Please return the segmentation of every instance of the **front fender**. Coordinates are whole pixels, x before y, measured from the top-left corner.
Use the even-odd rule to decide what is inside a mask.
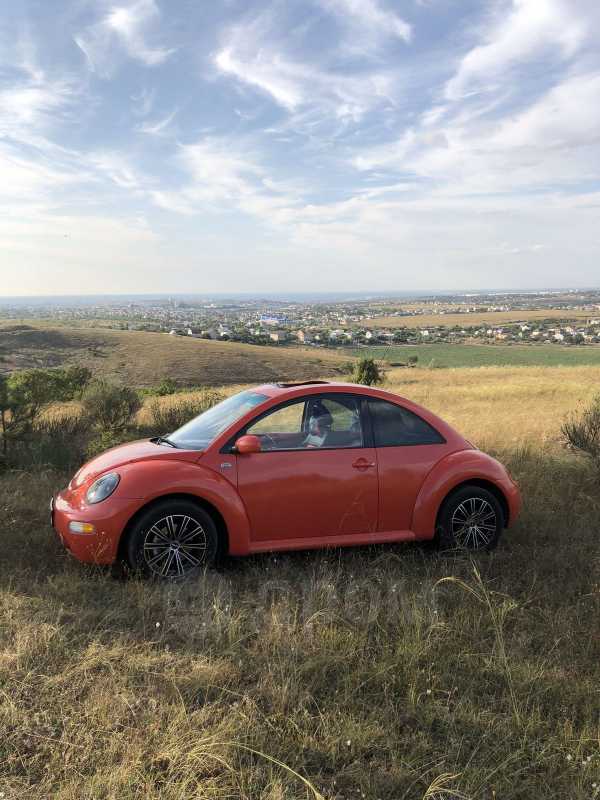
[[[225,477],[198,463],[173,460],[156,460],[120,468],[121,478],[118,491],[124,497],[134,498],[138,501],[135,513],[149,503],[169,495],[180,494],[192,495],[213,505],[221,515],[227,527],[230,555],[244,555],[249,553],[250,533],[250,526],[244,505],[236,489]]]
[[[414,507],[412,521],[412,529],[418,539],[430,539],[434,537],[437,515],[440,507],[447,495],[456,487],[471,480],[486,481],[495,486],[502,494],[507,501],[510,523],[515,520],[520,510],[521,502],[519,491],[503,465],[487,454],[477,449],[467,449],[452,453],[439,461],[427,476],[421,488]]]

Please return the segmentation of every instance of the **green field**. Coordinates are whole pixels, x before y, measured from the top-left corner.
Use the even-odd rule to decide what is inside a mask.
[[[357,356],[371,355],[393,363],[406,362],[410,356],[418,356],[418,366],[453,367],[504,366],[600,366],[600,346],[565,346],[548,344],[532,345],[476,345],[454,344],[432,344],[430,345],[399,345],[356,348],[348,351],[348,355]]]

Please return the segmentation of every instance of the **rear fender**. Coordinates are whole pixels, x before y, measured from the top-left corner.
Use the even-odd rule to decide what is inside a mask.
[[[508,496],[511,490],[514,492],[514,486],[504,466],[484,452],[474,449],[467,449],[452,453],[437,463],[427,476],[421,488],[414,506],[412,521],[412,529],[417,539],[432,539],[435,534],[435,529],[438,512],[443,501],[453,489],[466,482],[473,481],[487,481],[500,491],[508,505]]]

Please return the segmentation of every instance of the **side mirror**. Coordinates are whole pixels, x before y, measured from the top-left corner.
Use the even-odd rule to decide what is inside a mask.
[[[234,450],[236,453],[242,455],[262,452],[261,442],[259,437],[255,435],[246,434],[237,439],[235,443]]]

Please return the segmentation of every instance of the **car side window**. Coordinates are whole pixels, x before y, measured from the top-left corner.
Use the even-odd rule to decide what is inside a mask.
[[[378,399],[369,399],[369,407],[373,428],[375,447],[382,447],[439,444],[446,440],[428,423],[416,414],[401,406]]]
[[[265,435],[284,434],[288,436],[300,435],[302,432],[302,427],[304,415],[305,401],[301,400],[275,409],[248,427],[245,433],[260,436]]]
[[[318,396],[307,399],[305,426],[309,435],[308,446],[331,448],[358,448],[363,446],[363,435],[360,411],[360,398],[350,395],[337,395],[335,396]]]
[[[360,414],[359,399],[351,396],[335,397],[311,396],[275,409],[247,427],[245,433],[258,436],[261,440],[262,450],[330,449],[363,447],[363,435]]]

